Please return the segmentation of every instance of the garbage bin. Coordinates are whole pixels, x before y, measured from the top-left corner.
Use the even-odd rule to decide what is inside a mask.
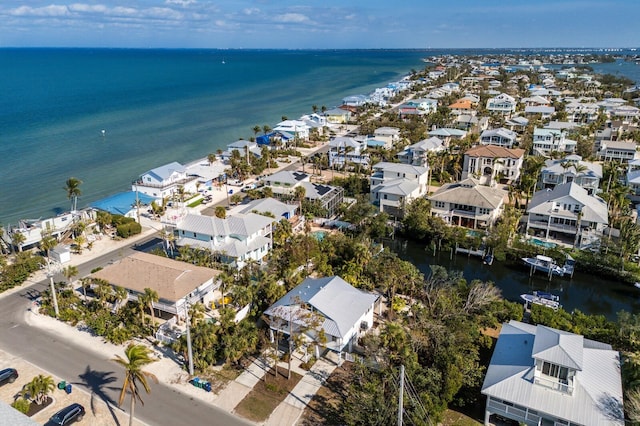
[[[193,385],[196,387],[201,388],[202,385],[199,378],[197,377],[195,377],[192,381]]]
[[[66,393],[69,394],[72,392],[72,386],[71,384],[67,384],[65,388]]]
[[[66,388],[66,381],[63,380],[58,383],[58,389],[63,390]]]
[[[207,382],[204,385],[204,390],[207,392],[211,392],[211,383]]]

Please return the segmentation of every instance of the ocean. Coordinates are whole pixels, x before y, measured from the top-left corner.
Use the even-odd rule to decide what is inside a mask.
[[[425,66],[421,59],[435,54],[451,53],[470,54],[479,51],[411,50],[226,50],[122,49],[0,49],[0,166],[2,181],[0,196],[0,221],[1,225],[15,224],[17,220],[49,217],[71,208],[63,185],[72,176],[82,181],[78,208],[122,190],[130,190],[130,182],[149,169],[174,161],[185,163],[204,157],[241,138],[254,137],[253,126],[276,125],[283,116],[294,118],[312,111],[312,105],[334,108],[345,96],[368,93]],[[601,72],[620,73],[640,82],[640,67],[631,63],[594,65]]]
[[[83,207],[98,199],[130,188],[130,182],[149,169],[174,161],[185,163],[204,157],[241,138],[254,137],[253,126],[275,126],[284,116],[295,118],[312,111],[312,105],[334,107],[347,95],[364,94],[399,79],[413,69],[421,69],[423,53],[409,50],[305,51],[251,50],[31,49],[0,49],[0,169],[2,173],[2,189],[0,195],[0,223],[7,225],[21,219],[47,217],[71,209],[63,186],[71,175],[83,181],[78,207]]]

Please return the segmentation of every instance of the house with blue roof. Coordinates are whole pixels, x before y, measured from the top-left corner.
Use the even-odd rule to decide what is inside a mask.
[[[300,333],[309,341],[315,341],[318,333],[323,330],[326,337],[326,342],[323,346],[334,352],[351,351],[359,338],[372,328],[374,323],[374,308],[380,296],[357,289],[338,276],[314,278],[309,277],[266,310],[265,314],[269,319],[271,333],[276,332],[286,335]],[[319,357],[319,352],[316,345],[316,356]]]

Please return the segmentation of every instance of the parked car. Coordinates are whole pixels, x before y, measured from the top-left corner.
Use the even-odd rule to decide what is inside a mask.
[[[73,403],[57,412],[50,418],[50,422],[55,425],[65,426],[78,421],[82,420],[85,413],[85,409],[81,404],[77,403]]]
[[[7,369],[0,370],[0,385],[2,385],[6,383],[13,383],[19,376],[19,375],[16,369],[12,368],[5,368]]]
[[[245,185],[242,190],[244,192],[245,192],[256,189],[256,184],[254,183],[250,183],[252,184]]]

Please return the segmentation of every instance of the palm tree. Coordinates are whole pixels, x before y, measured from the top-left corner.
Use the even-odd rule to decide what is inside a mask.
[[[129,344],[125,351],[126,359],[117,355],[113,360],[125,369],[125,375],[118,403],[120,407],[124,401],[127,390],[130,394],[130,411],[129,426],[133,425],[135,405],[137,400],[144,405],[144,403],[139,392],[139,384],[141,384],[147,394],[151,392],[147,378],[151,378],[154,382],[158,383],[157,377],[151,373],[142,370],[143,367],[156,361],[151,355],[151,350],[145,346],[140,344]]]
[[[77,267],[73,265],[68,265],[70,266],[66,266],[63,270],[63,274],[67,280],[69,285],[73,284],[72,283],[72,278],[78,275],[79,273],[78,269]]]
[[[206,309],[203,303],[198,302],[189,306],[188,315],[189,313],[190,325],[191,327],[195,327],[205,316]]]
[[[298,201],[299,205],[299,214],[302,215],[302,202],[305,198],[306,194],[306,189],[302,186],[296,186],[294,190],[294,196],[297,201]]]
[[[74,177],[69,177],[66,182],[64,189],[66,190],[68,199],[70,199],[72,203],[72,211],[76,211],[77,203],[77,199],[82,193],[80,189],[80,185],[82,184],[82,181]]]
[[[157,292],[154,290],[150,288],[145,288],[144,291],[144,301],[145,299],[147,305],[151,312],[152,320],[152,329],[155,325],[155,316],[154,312],[153,303],[159,301],[159,297]]]
[[[215,153],[210,153],[209,155],[208,153],[207,159],[209,163],[209,165],[211,165],[216,161],[217,157]]]
[[[257,134],[261,131],[261,127],[259,125],[255,125],[252,129],[255,137],[256,135],[257,137]]]
[[[26,236],[19,232],[13,232],[11,236],[11,241],[13,246],[18,248],[18,252],[22,252],[22,247],[26,240]]]
[[[55,383],[54,379],[50,376],[46,376],[39,374],[23,387],[22,393],[23,397],[26,397],[26,393],[37,405],[42,405],[45,401],[46,403],[47,395],[55,389]]]
[[[51,266],[50,251],[56,246],[57,242],[56,238],[52,236],[51,232],[47,231],[42,233],[42,238],[40,244],[41,249],[44,250],[47,258],[47,271],[49,276],[50,282],[50,287],[51,295],[54,306],[54,311],[57,319],[59,315],[59,311],[58,307],[56,290],[55,288],[53,274],[51,270]]]

